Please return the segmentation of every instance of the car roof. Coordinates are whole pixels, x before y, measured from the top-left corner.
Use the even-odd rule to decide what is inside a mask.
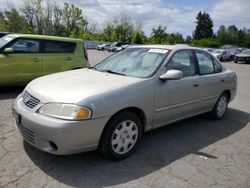
[[[61,41],[72,42],[83,42],[83,40],[79,39],[70,38],[66,37],[50,36],[46,35],[40,35],[24,34],[9,34],[8,36],[16,38],[27,38],[38,39],[53,40]]]
[[[196,49],[203,50],[202,48],[192,47],[185,44],[177,44],[175,45],[141,45],[131,46],[128,48],[152,48],[165,49],[174,50],[189,49]]]

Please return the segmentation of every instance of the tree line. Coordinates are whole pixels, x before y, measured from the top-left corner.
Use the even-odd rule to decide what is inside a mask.
[[[203,46],[218,47],[224,44],[231,44],[246,47],[250,47],[250,30],[245,28],[239,29],[234,25],[227,27],[222,25],[215,34],[213,30],[213,21],[207,12],[198,12],[196,19],[196,27],[192,36],[187,36],[185,39],[181,33],[167,33],[167,27],[160,25],[152,29],[150,36],[146,36],[140,23],[134,23],[130,17],[125,14],[122,14],[114,17],[105,23],[103,29],[99,31],[94,23],[92,24],[84,17],[82,9],[73,4],[65,3],[61,6],[53,0],[22,0],[22,4],[19,9],[13,5],[9,5],[9,8],[0,12],[0,31],[6,31],[16,33],[38,34],[80,38],[84,40],[92,40],[112,42],[115,41],[128,42],[138,44],[148,43],[153,44],[172,44],[185,43],[198,46]]]

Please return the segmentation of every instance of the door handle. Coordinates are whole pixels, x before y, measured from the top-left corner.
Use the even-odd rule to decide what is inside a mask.
[[[226,79],[221,79],[221,82],[224,82],[225,80]]]
[[[39,58],[33,58],[33,62],[39,62],[40,61]]]
[[[66,61],[69,61],[73,59],[70,57],[66,57]]]
[[[199,83],[193,83],[193,87],[195,87],[199,86]]]

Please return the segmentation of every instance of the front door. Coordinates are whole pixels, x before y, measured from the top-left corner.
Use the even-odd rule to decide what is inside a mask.
[[[25,84],[33,79],[38,77],[41,76],[41,68],[42,62],[41,55],[39,50],[40,46],[38,41],[31,39],[24,38],[16,39],[16,41],[8,48],[12,48],[12,52],[4,55],[0,55],[1,67],[0,69],[1,81],[4,85],[15,84]]]
[[[163,73],[167,71],[172,69],[179,70],[183,72],[183,78],[178,80],[171,80],[163,81],[159,79],[156,80],[155,108],[155,121],[154,125],[157,127],[162,126],[173,121],[187,117],[192,115],[198,113],[199,108],[200,90],[198,77],[196,75],[196,71],[193,53],[191,50],[180,50],[175,53],[172,57],[167,64]]]

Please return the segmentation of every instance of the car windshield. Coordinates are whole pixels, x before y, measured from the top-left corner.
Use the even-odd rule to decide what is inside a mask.
[[[213,51],[213,53],[223,53],[225,51],[223,50],[217,50]]]
[[[0,39],[0,48],[1,48],[6,45],[6,44],[12,40],[13,40],[13,37],[7,36],[6,36]]]
[[[116,46],[117,42],[115,42],[110,45],[112,47]]]
[[[250,54],[250,50],[244,50],[246,51],[242,51],[242,54]]]
[[[123,51],[112,56],[111,56],[95,66],[94,68],[100,71],[108,72],[118,74],[130,76],[140,77],[144,78],[148,77],[154,73],[154,72],[160,64],[166,55],[168,51],[167,49],[159,49],[139,48],[128,48]]]

